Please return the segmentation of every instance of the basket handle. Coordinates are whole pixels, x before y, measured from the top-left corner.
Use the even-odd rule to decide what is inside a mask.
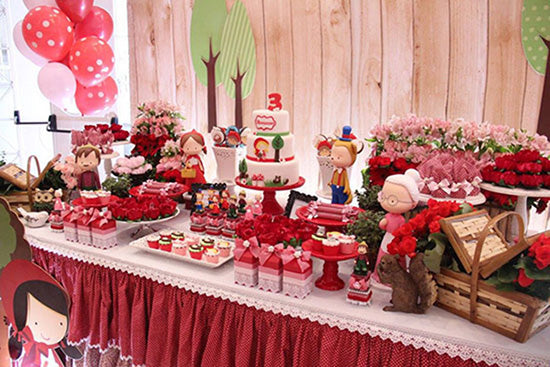
[[[34,155],[30,155],[27,161],[26,179],[27,185],[27,192],[29,203],[32,209],[33,199],[33,185],[31,185],[31,173],[30,175],[31,165],[32,161],[34,161],[37,168],[37,175],[40,175],[41,171],[39,162],[36,156]]]
[[[471,283],[470,302],[470,321],[474,321],[477,317],[477,307],[478,285],[480,266],[480,258],[483,245],[493,226],[501,220],[509,216],[517,217],[516,218],[518,222],[519,236],[519,242],[525,242],[525,227],[521,215],[516,212],[507,211],[491,218],[482,231],[476,244],[472,267]]]

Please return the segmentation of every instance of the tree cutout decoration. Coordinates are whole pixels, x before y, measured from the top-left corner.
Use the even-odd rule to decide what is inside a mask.
[[[274,138],[272,142],[272,145],[275,151],[274,160],[275,162],[279,162],[280,158],[280,148],[281,150],[284,146],[284,141],[280,135],[278,133]]]
[[[4,199],[0,197],[0,233],[3,233],[0,237],[0,273],[5,266],[11,261],[17,259],[31,260],[31,252],[30,245],[24,237],[24,228],[16,213],[12,211],[8,202]]]
[[[248,168],[247,163],[245,159],[242,159],[239,164],[239,168],[240,178],[246,178],[247,172],[248,172]]]
[[[237,0],[233,5],[226,20],[221,37],[221,45],[220,66],[224,88],[226,92],[231,98],[235,99],[235,126],[240,129],[243,125],[242,100],[248,96],[251,92],[254,84],[256,71],[256,50],[254,37],[248,16],[245,7],[241,1]]]
[[[548,76],[550,72],[549,56],[548,58],[550,46],[550,3],[546,0],[525,0],[522,10],[522,43],[524,52],[529,64],[534,70],[540,74]],[[550,137],[550,78],[545,77],[538,123],[537,132]]]
[[[216,88],[221,81],[218,58],[220,57],[220,42],[222,32],[227,15],[226,5],[224,0],[196,0],[194,4],[191,18],[190,39],[191,54],[194,70],[197,77],[200,82],[207,87],[208,129],[210,132],[217,124]]]

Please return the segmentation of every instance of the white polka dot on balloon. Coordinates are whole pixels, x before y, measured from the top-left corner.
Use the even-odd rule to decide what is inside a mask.
[[[29,22],[26,26],[27,29],[30,30],[31,30],[32,26]]]
[[[99,58],[96,62],[97,65],[101,66],[103,63],[104,62],[100,59]]]
[[[49,40],[48,39],[47,44],[52,47],[55,46],[55,42],[53,40]]]
[[[50,26],[50,22],[46,20],[44,21],[43,21],[42,25],[46,28],[48,28]]]
[[[57,14],[59,14],[59,10],[55,9],[53,9],[53,12]]]
[[[39,31],[37,33],[36,31],[36,36],[39,40],[40,39],[43,37],[43,33]]]
[[[103,92],[99,92],[98,95],[101,99],[102,98],[104,97],[104,93]]]
[[[76,51],[75,53],[75,57],[76,55],[77,57],[80,56],[81,52],[80,54],[80,51]]]
[[[79,69],[78,66],[78,65],[74,65],[73,67],[76,71],[77,70]]]
[[[72,27],[68,26],[67,29],[67,30],[69,33],[72,32]]]
[[[93,93],[89,93],[87,94],[88,98],[93,98]]]
[[[88,66],[87,69],[88,72],[93,72],[94,70],[94,68],[92,66]]]
[[[37,46],[39,45],[35,42],[32,42],[31,45],[35,48],[39,47]]]
[[[95,74],[95,76],[94,76],[96,79],[100,79],[101,78],[101,74]]]
[[[35,8],[36,11],[39,11],[43,8],[40,7]]]
[[[109,68],[107,67],[105,67],[101,69],[101,72],[105,73],[109,71]]]

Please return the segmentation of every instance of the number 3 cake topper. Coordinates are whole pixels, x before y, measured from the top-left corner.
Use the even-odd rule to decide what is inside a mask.
[[[270,93],[268,96],[269,102],[268,109],[271,111],[278,111],[282,109],[281,99],[281,95],[278,93]]]

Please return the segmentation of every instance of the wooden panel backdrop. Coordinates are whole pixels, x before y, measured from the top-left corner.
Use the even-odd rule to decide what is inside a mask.
[[[529,67],[522,51],[521,40],[521,0],[243,0],[248,12],[256,41],[257,71],[254,89],[244,103],[245,124],[249,123],[252,109],[264,107],[266,93],[278,91],[282,94],[284,107],[290,111],[297,140],[297,155],[304,158],[312,155],[311,138],[314,133],[330,133],[339,125],[350,122],[358,136],[365,136],[372,125],[388,120],[394,114],[402,115],[408,113],[450,119],[460,118],[498,123],[535,131],[542,90],[543,78]],[[206,88],[194,78],[189,51],[189,27],[193,0],[128,0],[132,104],[133,112],[138,102],[159,98],[184,106],[188,126],[206,130]],[[220,126],[229,125],[233,120],[234,103],[219,86],[218,91],[218,119]],[[234,0],[227,0],[228,10]]]

